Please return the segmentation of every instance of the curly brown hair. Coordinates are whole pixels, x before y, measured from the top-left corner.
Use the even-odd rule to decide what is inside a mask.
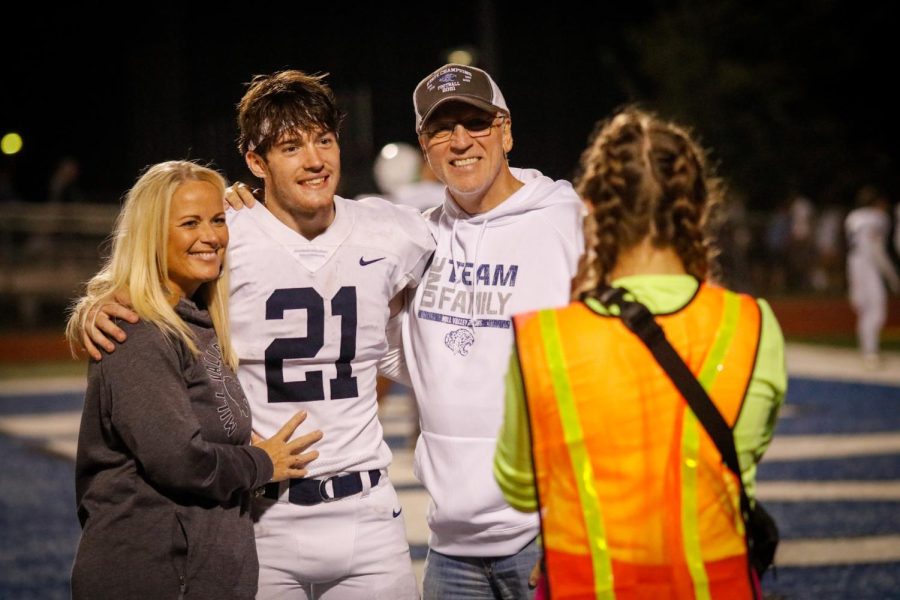
[[[689,275],[705,280],[714,269],[716,250],[711,231],[711,216],[723,198],[721,181],[712,175],[704,152],[684,127],[662,120],[655,115],[632,107],[620,112],[610,119],[599,123],[590,143],[581,156],[580,173],[575,182],[577,192],[594,207],[585,224],[588,253],[577,289],[584,291],[608,282],[609,274],[616,264],[621,251],[633,247],[648,237],[655,248],[673,247]]]
[[[238,146],[242,155],[251,150],[264,158],[268,150],[286,133],[298,130],[305,131],[320,130],[337,134],[344,115],[337,107],[333,92],[324,81],[326,74],[309,75],[299,70],[286,70],[267,75],[254,76],[238,106],[238,124],[240,131]]]

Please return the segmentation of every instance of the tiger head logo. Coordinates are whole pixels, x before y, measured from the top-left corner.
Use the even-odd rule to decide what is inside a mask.
[[[444,337],[445,345],[455,354],[462,356],[467,356],[470,346],[474,343],[475,339],[473,333],[468,329],[459,329],[448,333]]]

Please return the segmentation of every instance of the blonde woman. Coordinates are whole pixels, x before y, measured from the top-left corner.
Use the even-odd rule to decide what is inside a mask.
[[[126,292],[140,322],[121,324],[131,341],[100,361],[91,361],[76,458],[76,498],[83,531],[72,572],[73,598],[254,598],[257,586],[258,564],[249,509],[250,492],[269,482],[305,476],[307,464],[319,454],[306,448],[322,437],[319,430],[288,441],[306,413],[297,413],[274,437],[251,445],[251,411],[235,375],[236,357],[230,343],[227,316],[228,283],[225,261],[228,233],[223,210],[224,181],[218,173],[190,162],[172,161],[151,166],[130,190],[116,226],[112,253],[106,265],[88,284],[86,295],[78,301],[66,332],[73,347],[80,344],[81,329],[96,307],[115,291]]]

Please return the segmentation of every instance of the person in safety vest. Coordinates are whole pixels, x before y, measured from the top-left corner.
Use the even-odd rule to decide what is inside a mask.
[[[760,593],[748,562],[745,528],[739,506],[739,485],[700,422],[642,341],[590,295],[565,307],[515,315],[516,346],[508,373],[505,420],[497,446],[494,474],[508,502],[520,511],[541,511],[546,578],[552,598],[708,598],[749,599]],[[703,152],[684,129],[636,109],[627,109],[603,124],[582,156],[577,189],[590,209],[585,225],[588,250],[574,287],[577,293],[608,285],[628,289],[628,297],[647,306],[676,351],[697,378],[733,432],[744,485],[753,503],[756,466],[768,445],[786,389],[783,336],[768,303],[727,290],[709,282],[715,251],[708,228],[710,212],[721,202],[721,184],[710,174]]]

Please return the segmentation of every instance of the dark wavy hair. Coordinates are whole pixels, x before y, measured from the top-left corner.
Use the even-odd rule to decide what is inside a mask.
[[[269,149],[280,140],[284,134],[298,130],[305,131],[319,130],[338,134],[344,115],[337,107],[333,92],[324,81],[326,74],[309,75],[299,70],[286,70],[267,75],[254,76],[238,106],[238,124],[240,131],[238,145],[242,156],[251,149],[264,158]]]
[[[711,216],[720,203],[723,195],[721,182],[711,172],[704,152],[684,127],[662,120],[653,114],[630,106],[608,120],[598,123],[591,141],[581,156],[580,172],[574,183],[578,192],[593,208],[593,214],[586,219],[587,259],[579,290],[584,291],[606,282],[622,250],[633,247],[648,237],[656,248],[673,247],[688,273],[699,279],[707,279],[714,273],[717,251],[713,239]]]

